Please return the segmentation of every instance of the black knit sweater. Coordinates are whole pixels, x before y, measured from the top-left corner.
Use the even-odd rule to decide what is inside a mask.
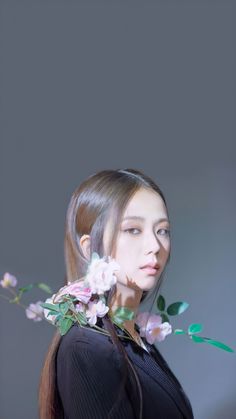
[[[63,408],[64,419],[136,419],[139,408],[139,392],[134,392],[129,380],[122,390],[121,385],[123,374],[122,366],[124,361],[110,337],[96,332],[89,327],[84,329],[75,324],[66,335],[62,337],[58,350],[56,360],[56,367],[57,387]],[[153,345],[149,345],[144,338],[148,352],[131,340],[120,338],[123,345],[138,375],[141,384],[143,401],[143,410],[142,419],[193,419],[193,415],[191,405],[179,382],[171,371],[161,354]],[[116,326],[117,333],[125,335],[127,334]]]

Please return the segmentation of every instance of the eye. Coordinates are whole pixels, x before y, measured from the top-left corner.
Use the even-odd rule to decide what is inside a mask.
[[[160,234],[163,235],[169,235],[170,234],[170,230],[168,229],[160,229],[159,231],[158,229],[158,233],[160,231],[164,231],[164,234]]]
[[[125,230],[124,231],[124,232],[128,232],[133,235],[137,235],[139,233],[134,233],[134,231],[138,232],[136,231],[140,232],[140,230],[136,228],[130,228]]]

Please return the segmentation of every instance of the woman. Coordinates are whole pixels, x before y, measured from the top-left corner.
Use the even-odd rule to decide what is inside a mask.
[[[119,264],[120,270],[116,272],[117,281],[108,293],[107,300],[109,311],[105,316],[98,318],[97,324],[110,334],[102,334],[89,327],[81,327],[76,324],[62,337],[57,332],[49,349],[42,373],[39,394],[40,419],[109,419],[174,419],[193,418],[192,408],[180,384],[155,346],[148,343],[145,338],[141,338],[134,318],[125,321],[122,330],[111,320],[111,316],[119,306],[130,308],[136,316],[141,302],[155,300],[163,278],[163,274],[170,257],[170,226],[166,202],[162,192],[155,182],[141,172],[133,169],[119,170],[104,170],[90,176],[73,193],[67,212],[65,234],[66,282],[70,283],[85,276],[91,256],[95,251],[100,257],[111,256]]]

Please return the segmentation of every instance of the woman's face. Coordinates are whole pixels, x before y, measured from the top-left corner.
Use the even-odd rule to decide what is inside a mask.
[[[170,251],[170,237],[169,233],[170,227],[166,207],[160,195],[154,191],[149,190],[142,188],[135,193],[127,205],[122,218],[117,237],[115,254],[113,256],[121,268],[119,272],[116,272],[117,282],[132,288],[147,291],[153,288],[165,267]],[[104,238],[104,247],[105,251],[109,235],[109,221],[105,227]],[[142,268],[144,265],[157,263],[160,267],[156,270],[151,268]]]

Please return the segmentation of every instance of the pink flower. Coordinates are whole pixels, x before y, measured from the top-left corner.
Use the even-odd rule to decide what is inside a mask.
[[[3,277],[3,278],[0,282],[0,283],[3,288],[14,287],[17,285],[17,281],[16,277],[7,272],[6,272]]]
[[[77,298],[77,300],[81,301],[82,303],[87,304],[90,299],[92,294],[91,289],[87,286],[85,286],[84,281],[79,280],[81,281],[77,281],[70,283],[71,284],[65,286],[60,289],[54,298],[54,303],[58,303],[58,302],[62,301],[62,296],[66,294],[69,294]]]
[[[43,316],[43,309],[40,304],[42,304],[42,301],[39,301],[35,303],[31,303],[26,309],[25,311],[28,319],[31,319],[37,322],[42,320]]]
[[[91,289],[92,293],[93,294],[103,295],[105,291],[107,291],[115,284],[117,280],[115,274],[114,276],[114,272],[120,269],[119,265],[109,256],[108,258],[108,262],[105,261],[104,258],[100,258],[94,257],[88,268],[85,281],[86,281]]]
[[[140,330],[140,335],[141,337],[145,337],[148,343],[152,344],[156,341],[161,342],[159,341],[163,341],[168,334],[172,333],[172,326],[167,322],[162,323],[162,319],[160,315],[151,314],[147,312],[142,312],[144,313],[139,313],[136,318],[136,324],[139,326]]]
[[[100,317],[102,317],[108,312],[109,308],[110,307],[106,306],[102,300],[93,300],[95,301],[90,301],[88,304],[88,310],[86,310],[86,317],[89,319],[88,322],[91,326],[94,326],[96,324],[97,320],[97,316]]]

